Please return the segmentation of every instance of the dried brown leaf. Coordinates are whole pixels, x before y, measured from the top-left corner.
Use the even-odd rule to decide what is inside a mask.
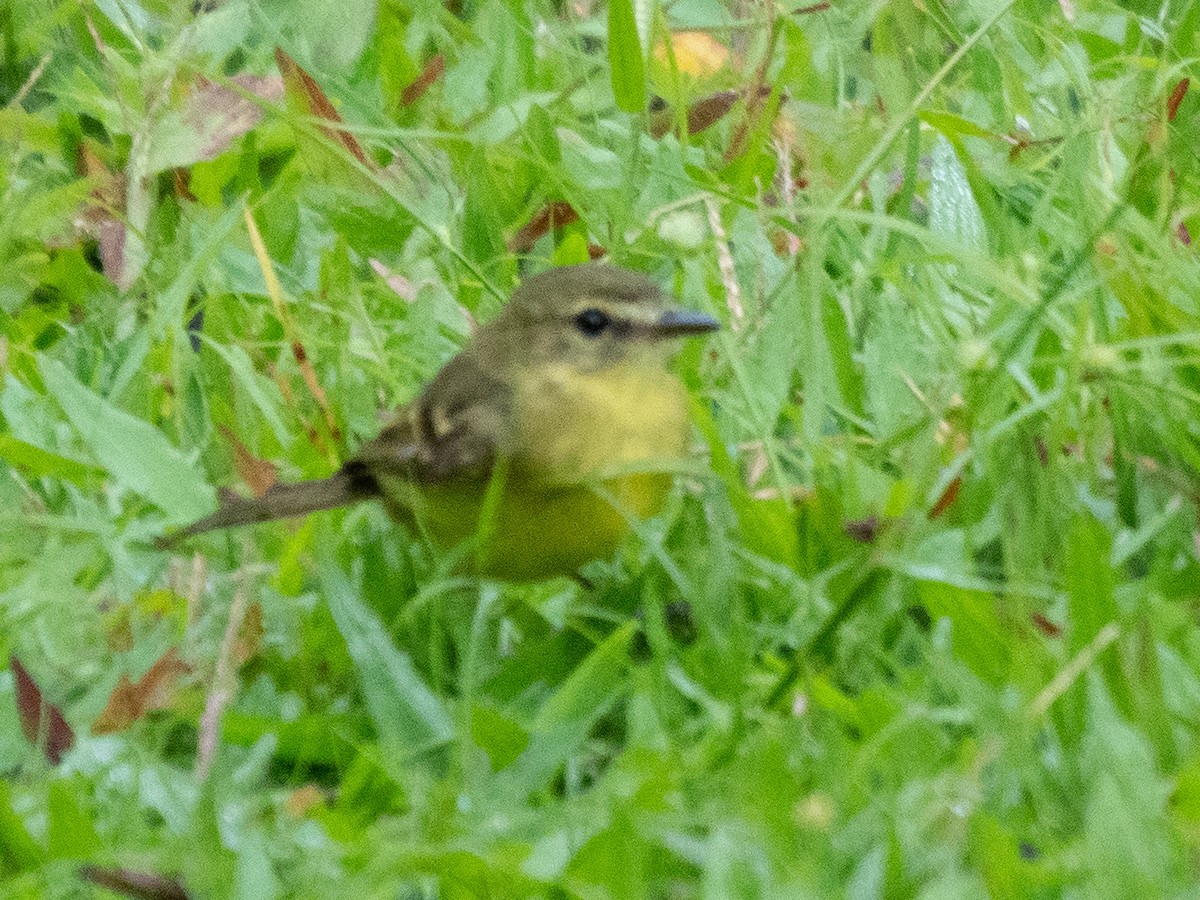
[[[1035,627],[1047,637],[1058,638],[1062,636],[1062,628],[1058,625],[1048,619],[1040,613],[1036,612],[1031,614],[1031,620]]]
[[[575,209],[567,201],[550,201],[538,212],[531,221],[521,228],[508,242],[508,249],[514,253],[528,252],[538,240],[552,230],[579,221],[579,216]]]
[[[1190,78],[1184,77],[1177,83],[1169,97],[1167,103],[1167,109],[1168,121],[1174,121],[1179,107],[1188,91],[1190,84]]]
[[[150,711],[167,708],[171,703],[178,680],[191,669],[180,659],[176,648],[172,647],[136,682],[131,682],[127,675],[122,675],[104,710],[93,724],[92,729],[93,734],[106,734],[124,730]]]
[[[702,132],[724,117],[741,97],[741,91],[728,90],[712,94],[697,101],[690,106],[687,113],[687,121],[688,133],[694,135]]]
[[[445,69],[445,57],[441,54],[435,54],[427,63],[417,78],[402,91],[401,102],[403,106],[410,106],[420,99],[428,89],[443,73]]]
[[[879,535],[881,523],[878,516],[873,515],[862,519],[847,521],[844,525],[844,529],[847,535],[859,543],[870,544],[874,543]]]
[[[103,273],[114,283],[120,285],[124,277],[125,227],[121,219],[125,201],[125,180],[122,174],[113,172],[86,139],[80,143],[76,155],[76,168],[79,174],[91,180],[95,185],[91,191],[81,219],[84,233],[97,240]]]
[[[282,75],[285,88],[301,103],[309,114],[337,125],[342,124],[343,120],[328,97],[316,81],[291,57],[283,49],[276,47],[275,54],[277,65]],[[333,127],[321,129],[326,135],[342,144],[359,162],[373,170],[378,168],[366,154],[358,140],[346,129]]]
[[[961,477],[955,477],[948,485],[928,513],[928,518],[932,520],[938,518],[942,515],[953,505],[957,498],[962,485],[962,481]]]
[[[255,457],[229,428],[219,423],[218,429],[232,447],[234,455],[234,466],[240,477],[250,488],[255,497],[261,497],[278,481],[278,469],[272,462]]]

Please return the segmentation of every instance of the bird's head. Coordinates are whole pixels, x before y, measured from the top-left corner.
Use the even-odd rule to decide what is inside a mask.
[[[552,269],[526,280],[512,297],[504,312],[484,329],[503,333],[508,352],[518,354],[517,364],[569,363],[582,371],[592,372],[627,363],[663,363],[675,348],[675,339],[716,331],[720,324],[711,316],[679,307],[647,276],[610,265],[587,263]]]

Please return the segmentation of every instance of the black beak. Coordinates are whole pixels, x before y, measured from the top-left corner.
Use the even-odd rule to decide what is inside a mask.
[[[713,317],[701,312],[677,308],[667,308],[652,327],[652,331],[655,337],[666,339],[699,335],[720,329],[720,323]]]

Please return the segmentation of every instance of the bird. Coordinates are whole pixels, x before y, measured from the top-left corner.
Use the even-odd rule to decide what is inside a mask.
[[[680,307],[648,276],[603,262],[553,268],[523,281],[499,314],[441,368],[415,400],[399,408],[381,432],[331,475],[322,479],[275,484],[260,497],[225,499],[217,511],[160,540],[165,548],[210,530],[302,515],[373,499],[381,501],[395,519],[417,528],[447,550],[470,538],[476,542],[470,565],[478,575],[519,582],[573,574],[593,559],[611,557],[634,523],[658,512],[672,484],[671,465],[687,454],[691,426],[687,390],[669,365],[681,338],[703,335],[720,328],[714,316]]]

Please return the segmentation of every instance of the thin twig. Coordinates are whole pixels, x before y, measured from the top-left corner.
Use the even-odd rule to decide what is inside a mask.
[[[244,215],[252,247],[263,275],[266,288],[307,388],[316,401],[325,420],[328,431],[334,441],[340,440],[340,430],[330,409],[327,396],[316,376],[314,368],[300,339],[294,322],[283,302],[282,288],[276,275],[269,255],[250,208],[245,207]]]
[[[1063,695],[1077,679],[1120,634],[1120,630],[1116,623],[1109,623],[1100,630],[1092,641],[1080,650],[1072,660],[1058,672],[1048,685],[1042,690],[1030,705],[1028,711],[1029,717],[1035,719],[1041,718],[1059,697]]]
[[[781,138],[773,141],[778,161],[778,172],[776,180],[779,188],[783,216],[793,225],[797,225],[794,209],[796,191],[792,173],[793,153],[790,139]],[[789,257],[795,257],[801,250],[801,240],[795,230],[787,229],[784,232],[787,252]]]
[[[236,686],[236,667],[234,661],[237,639],[249,605],[248,595],[251,578],[245,570],[239,572],[238,585],[235,590],[210,689],[198,727],[199,732],[195,773],[197,779],[203,781],[209,773],[216,751],[223,711],[233,697]],[[245,540],[244,549],[249,550],[249,539]]]
[[[725,232],[720,219],[720,214],[716,201],[710,198],[705,200],[709,223],[716,245],[718,264],[726,296],[726,302],[731,314],[731,329],[736,332],[741,330],[744,323],[745,313],[736,277],[733,259]]]
[[[197,551],[192,557],[191,578],[189,582],[186,595],[189,626],[193,625],[200,615],[200,602],[206,580],[207,570],[207,559]]]
[[[9,107],[19,107],[27,95],[40,78],[49,63],[53,57],[53,53],[47,52],[35,67],[21,87],[9,103]]]

